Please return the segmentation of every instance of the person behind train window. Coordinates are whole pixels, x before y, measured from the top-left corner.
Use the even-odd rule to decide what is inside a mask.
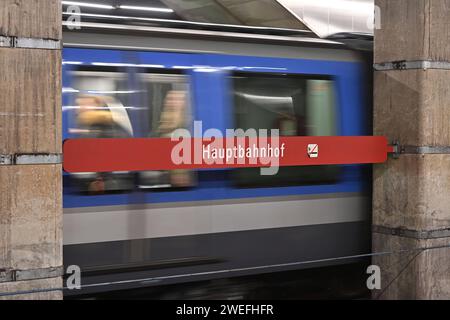
[[[293,105],[294,115],[296,119],[296,126],[297,136],[309,136],[309,124],[307,120],[308,116],[307,98],[306,91],[306,81],[302,79],[301,84],[301,88],[296,90],[292,94],[292,101]]]
[[[168,93],[165,99],[163,109],[160,118],[158,133],[160,137],[165,137],[169,138],[175,130],[189,127],[189,114],[187,104],[187,96],[186,92],[173,90]],[[192,172],[187,170],[174,170],[170,172],[170,184],[174,187],[188,187],[193,185]]]
[[[278,128],[281,136],[297,136],[298,134],[297,120],[294,116],[284,115],[280,115],[277,119],[275,125],[276,128]]]
[[[125,114],[122,112],[126,109],[112,97],[92,96],[82,96],[76,100],[79,107],[77,119],[78,125],[81,130],[80,133],[87,138],[127,138],[132,136],[132,132],[131,125],[125,111]]]
[[[161,137],[170,137],[173,132],[178,129],[182,128],[186,128],[188,125],[187,121],[186,98],[186,93],[183,91],[177,91],[173,90],[168,93],[164,101],[164,105],[161,114],[159,123],[158,132]]]
[[[77,116],[78,134],[77,138],[130,138],[133,134],[131,125],[125,109],[116,99],[106,96],[95,96],[83,95],[78,98],[76,102],[79,108]],[[85,174],[77,176],[82,191],[92,194],[101,194],[107,192],[122,191],[132,188],[132,176],[128,173],[96,173],[94,174]]]

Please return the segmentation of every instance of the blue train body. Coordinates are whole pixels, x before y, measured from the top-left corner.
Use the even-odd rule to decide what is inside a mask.
[[[338,135],[347,136],[359,136],[367,134],[366,117],[362,84],[362,72],[364,67],[360,61],[350,62],[254,57],[228,55],[145,52],[132,52],[126,51],[65,48],[63,52],[64,61],[77,63],[76,65],[91,65],[98,62],[126,67],[133,65],[156,65],[168,70],[178,70],[182,68],[189,77],[192,101],[196,121],[202,121],[204,128],[217,128],[224,132],[228,128],[234,128],[232,113],[233,108],[228,93],[231,89],[228,79],[232,71],[243,71],[278,74],[323,75],[332,77],[335,81],[338,98],[338,115],[337,119]],[[208,179],[204,181],[200,180],[196,189],[179,192],[149,192],[145,194],[145,203],[179,202],[262,197],[362,192],[364,187],[361,166],[347,166],[341,180],[337,184],[275,188],[237,189],[231,187],[224,174],[219,171],[213,172],[217,179],[212,182]],[[143,197],[131,197],[125,194],[86,197],[72,194],[64,194],[64,208],[121,205],[143,202]],[[74,64],[65,64],[64,69],[64,87],[71,87],[71,81],[68,71],[74,68]],[[63,135],[64,139],[69,138],[67,119],[65,112]],[[73,104],[71,97],[65,94],[63,104],[68,105]],[[203,72],[202,66],[216,70],[213,72]]]
[[[84,283],[91,284],[107,281],[152,278],[159,279],[147,285],[198,280],[236,275],[295,269],[333,263],[332,258],[366,253],[370,251],[367,166],[341,166],[337,179],[331,182],[305,183],[284,186],[238,187],[233,179],[233,170],[202,170],[197,173],[195,186],[172,190],[135,189],[125,192],[88,195],[74,191],[70,175],[64,173],[64,258],[67,265],[76,264],[81,266],[86,276]],[[192,120],[203,121],[203,128],[215,128],[223,131],[236,127],[235,108],[232,95],[233,87],[232,77],[236,74],[268,75],[272,77],[307,76],[329,79],[333,83],[335,95],[334,125],[337,135],[356,136],[369,134],[365,63],[348,50],[317,47],[305,49],[300,45],[298,57],[276,56],[277,50],[290,51],[289,55],[296,55],[292,48],[271,47],[275,53],[271,56],[249,53],[239,55],[234,52],[216,53],[176,50],[152,50],[151,46],[147,51],[66,47],[63,51],[63,106],[75,106],[77,95],[74,85],[73,72],[88,67],[111,68],[126,75],[126,90],[138,93],[130,96],[129,103],[135,106],[145,105],[138,78],[142,68],[148,73],[173,73],[185,75],[188,83]],[[63,112],[63,139],[72,137],[73,114],[66,108]],[[139,117],[129,114],[132,127],[138,126]],[[143,133],[136,129],[132,136],[141,137]],[[94,286],[90,291],[107,290]],[[240,44],[231,42],[229,48]],[[199,46],[210,46],[199,42]]]

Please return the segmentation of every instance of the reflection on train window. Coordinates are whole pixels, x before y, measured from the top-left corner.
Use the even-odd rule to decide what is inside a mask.
[[[252,128],[257,129],[280,129],[280,136],[328,136],[337,135],[336,118],[337,111],[334,81],[330,78],[298,76],[238,73],[234,75],[233,80],[234,85],[235,121],[235,127],[246,130]],[[238,169],[233,172],[234,182],[241,187],[269,187],[333,183],[338,180],[340,171],[339,167],[333,166],[323,166],[319,167],[282,167],[277,175],[271,176],[262,176],[257,168]]]
[[[70,95],[71,106],[64,106],[64,111],[68,113],[69,134],[70,138],[131,138],[134,134],[133,126],[130,117],[130,110],[134,108],[130,104],[133,91],[128,89],[128,74],[112,70],[81,68],[70,73],[72,88],[64,88],[64,93]],[[134,175],[130,172],[96,173],[86,173],[70,174],[70,180],[72,186],[76,191],[93,195],[116,192],[128,192],[134,188]]]
[[[143,95],[142,106],[139,119],[140,127],[140,132],[146,137],[170,137],[173,132],[178,129],[190,129],[193,117],[190,103],[188,78],[181,74],[167,74],[139,73]],[[171,171],[149,171],[139,173],[139,180],[138,184],[140,189],[151,189],[182,188],[193,187],[196,183],[196,177],[194,171],[182,170],[173,170]],[[157,150],[154,156],[158,156]]]
[[[69,133],[72,138],[127,138],[133,136],[133,129],[127,109],[133,108],[129,104],[131,91],[127,89],[127,74],[117,72],[85,71],[75,71],[71,73],[74,86],[68,91],[76,95],[72,98],[75,104],[73,107],[66,106],[70,115]]]

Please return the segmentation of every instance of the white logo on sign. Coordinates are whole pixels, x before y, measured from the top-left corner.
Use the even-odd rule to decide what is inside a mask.
[[[309,144],[308,147],[308,156],[311,158],[318,158],[319,154],[319,148],[318,144]]]

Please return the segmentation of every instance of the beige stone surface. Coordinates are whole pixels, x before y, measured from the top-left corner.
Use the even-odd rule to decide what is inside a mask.
[[[1,228],[6,232],[0,238],[0,257],[2,264],[0,268],[9,268],[23,270],[62,266],[62,170],[61,165],[46,165],[44,166],[6,166],[0,167],[0,204]]]
[[[0,0],[0,36],[10,36],[52,39],[59,40],[62,36],[62,26],[61,22],[62,16],[62,8],[60,0]]]
[[[403,228],[422,231],[448,228],[450,224],[450,199],[449,195],[450,185],[450,155],[403,155],[398,159],[390,159],[387,163],[374,166],[373,191],[373,224],[393,228]]]
[[[61,52],[56,50],[40,50],[0,48],[0,93],[0,154],[29,153],[61,153]]]
[[[375,299],[384,299],[388,300],[397,299],[416,299],[417,295],[416,277],[419,267],[416,259],[412,260],[418,252],[413,250],[421,246],[418,240],[388,235],[373,233],[372,240],[374,253],[390,252],[392,254],[387,254],[376,256],[372,259],[372,264],[379,266],[381,271],[381,290],[374,290],[371,296]]]
[[[450,146],[450,91],[448,85],[450,78],[450,70],[396,70],[396,71],[375,71],[374,104],[374,134],[386,136],[392,142],[396,141],[405,146]],[[428,155],[401,155],[399,159],[390,159],[387,163],[374,166],[373,190],[373,224],[381,227],[407,229],[417,231],[441,230],[450,228],[450,155]],[[422,60],[450,61],[450,0],[376,0],[375,4],[381,9],[381,29],[375,31],[375,63]],[[374,292],[373,298],[390,299],[450,299],[450,248],[419,251],[413,249],[446,245],[450,245],[450,238],[424,240],[374,233],[373,238],[373,252],[392,252],[394,253],[373,258],[374,264],[381,266],[383,291]]]
[[[16,282],[8,283],[0,283],[0,293],[14,293],[19,292],[39,290],[46,289],[60,289],[63,287],[63,283],[62,278],[50,278],[52,279],[47,279],[27,281]],[[62,291],[54,290],[56,291],[44,292],[38,292],[30,294],[24,294],[9,296],[0,297],[0,301],[3,300],[63,300],[63,295]]]
[[[32,271],[36,269],[43,269],[62,266],[62,165],[31,165],[29,166],[0,166],[0,269]],[[0,154],[61,153],[61,50],[54,50],[0,48]],[[61,18],[61,2],[57,0],[0,0],[0,36],[11,36],[60,40],[62,35]],[[62,286],[61,278],[20,282],[0,283],[0,292],[58,287]],[[62,299],[61,291],[9,297],[15,299]]]
[[[377,44],[375,47],[375,62],[378,63],[403,60],[450,60],[450,21],[450,0],[376,0],[375,3],[381,10],[381,28],[375,31],[375,40]]]
[[[450,91],[447,86],[450,81],[450,71],[444,70],[409,70],[405,71],[375,71],[374,104],[374,134],[387,136],[390,141],[399,141],[402,145],[423,146],[443,146],[450,145]]]
[[[11,269],[11,253],[9,249],[9,245],[6,245],[11,242],[10,237],[9,215],[2,211],[0,211],[0,220],[1,218],[0,225],[0,269]]]
[[[387,300],[402,299],[413,300],[420,299],[424,300],[437,299],[450,299],[450,248],[439,248],[449,245],[449,239],[424,240],[420,240],[389,235],[373,233],[373,252],[390,252],[392,253],[373,258],[373,264],[378,265],[381,270],[381,290],[377,290],[373,291],[373,298]],[[420,250],[426,248],[434,248],[427,250]]]

